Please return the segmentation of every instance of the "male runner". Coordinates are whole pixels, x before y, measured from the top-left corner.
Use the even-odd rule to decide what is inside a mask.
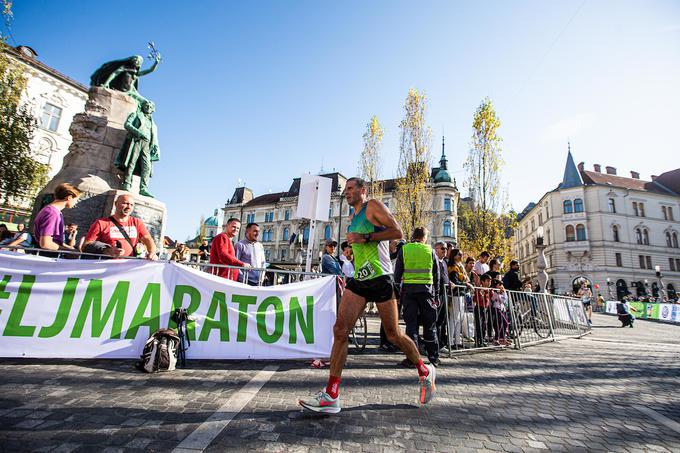
[[[334,341],[331,353],[330,374],[326,389],[307,400],[299,400],[299,404],[304,408],[318,413],[338,413],[341,409],[338,395],[340,379],[347,354],[349,333],[366,306],[367,301],[372,301],[377,304],[380,317],[389,341],[400,349],[417,368],[420,379],[420,404],[426,404],[433,398],[436,391],[435,383],[436,373],[434,366],[424,364],[413,341],[400,331],[398,324],[398,315],[392,280],[392,268],[389,251],[389,240],[394,239],[401,239],[403,234],[400,227],[384,204],[376,200],[367,200],[366,191],[367,182],[357,177],[347,179],[345,194],[348,204],[353,207],[355,213],[352,218],[347,239],[352,248],[355,268],[354,278],[348,280],[339,308],[337,319],[333,329]]]

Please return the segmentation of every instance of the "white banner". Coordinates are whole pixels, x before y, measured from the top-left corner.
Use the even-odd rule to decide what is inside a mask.
[[[0,252],[0,357],[105,358],[138,358],[144,343],[151,333],[166,326],[175,327],[168,319],[176,307],[185,307],[197,320],[188,324],[188,334],[191,344],[187,352],[187,359],[277,359],[329,357],[333,339],[332,329],[336,315],[336,284],[334,276],[290,284],[266,287],[254,287],[231,281],[177,264],[134,260],[117,260],[99,261],[54,259]]]

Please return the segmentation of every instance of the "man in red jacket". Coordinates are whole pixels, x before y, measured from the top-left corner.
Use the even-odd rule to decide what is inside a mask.
[[[227,223],[225,228],[225,232],[219,234],[213,238],[211,246],[210,259],[210,264],[218,264],[243,267],[251,267],[248,263],[244,263],[236,258],[235,251],[232,241],[233,238],[237,236],[240,230],[241,223],[239,219],[235,218],[230,218]],[[232,280],[237,280],[238,273],[238,269],[234,269],[221,267],[211,267],[211,273],[218,276]]]

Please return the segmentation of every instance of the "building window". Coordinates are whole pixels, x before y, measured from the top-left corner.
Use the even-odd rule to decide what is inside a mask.
[[[575,241],[575,231],[573,226],[572,225],[568,225],[566,228],[566,241],[569,242]]]
[[[265,249],[265,258],[266,262],[269,262],[270,260],[271,254],[271,250],[269,249]]]
[[[281,261],[285,261],[287,256],[287,250],[285,249],[281,249],[280,252],[280,257]]]
[[[332,235],[331,227],[330,225],[326,225],[324,229],[324,239],[327,240],[331,239],[331,233]]]
[[[579,223],[576,227],[576,240],[579,241],[585,241],[586,239],[586,231],[584,225],[580,224]]]
[[[546,230],[546,237],[547,241],[546,245],[550,245],[551,243],[551,232],[548,228],[548,230]]]
[[[638,206],[640,217],[645,217],[644,203],[640,202],[639,201]]]
[[[287,227],[283,229],[283,235],[282,239],[285,241],[288,241],[289,239],[289,227],[288,229]]]
[[[583,200],[579,198],[578,198],[574,200],[574,212],[578,213],[579,212],[583,212]]]
[[[328,218],[332,217],[332,207],[333,206],[329,207],[328,217],[330,217]]]
[[[565,214],[569,214],[573,212],[573,208],[571,200],[565,200],[563,204],[564,215]]]
[[[59,121],[62,113],[62,109],[53,105],[49,103],[46,103],[43,109],[41,120],[41,127],[51,131],[56,132],[58,127]]]
[[[639,216],[639,213],[638,206],[637,202],[632,202],[633,209],[634,213],[635,216]]]
[[[608,204],[609,212],[612,213],[616,213],[616,207],[614,198],[608,198]]]
[[[648,231],[647,229],[643,229],[642,233],[643,237],[643,244],[645,245],[649,245],[649,236]]]
[[[662,206],[662,212],[664,219],[664,220],[668,220],[668,218],[667,211],[665,206]]]
[[[671,271],[675,271],[676,269],[675,264],[675,260],[673,258],[669,258],[669,267]]]
[[[674,217],[672,207],[667,207],[667,210],[668,220],[674,221]]]
[[[543,224],[543,215],[544,214],[540,213],[538,215],[538,224],[541,225]]]
[[[679,271],[680,271],[680,259],[676,259],[675,262],[676,260],[676,270]]]
[[[309,236],[310,230],[309,226],[306,226],[303,231],[303,241],[307,242],[309,240]]]
[[[613,238],[613,240],[616,242],[620,242],[619,231],[618,227],[619,226],[616,225],[612,226]]]
[[[531,219],[531,231],[534,231],[536,229],[535,224],[535,220],[533,219]]]
[[[451,222],[449,221],[445,221],[443,224],[443,236],[447,237],[451,237],[452,235],[451,226]]]
[[[636,240],[637,244],[642,244],[642,234],[641,229],[637,228],[635,228]]]
[[[284,216],[284,220],[288,221],[289,219],[290,221],[290,210],[285,210]]]
[[[622,267],[622,257],[621,253],[615,253],[616,265],[618,267]]]
[[[666,232],[666,242],[668,247],[672,247],[672,237],[670,232]]]
[[[639,255],[639,264],[641,269],[645,269],[646,268],[645,257],[643,255]]]
[[[652,269],[652,267],[651,256],[647,256],[645,257],[646,259],[647,269]]]
[[[675,232],[673,232],[672,235],[672,247],[675,248],[679,248],[678,238],[678,234]]]
[[[444,198],[444,211],[450,212],[452,210],[451,207],[451,199],[449,198]]]

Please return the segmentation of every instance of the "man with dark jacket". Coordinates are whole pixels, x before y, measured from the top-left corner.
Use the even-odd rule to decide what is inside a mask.
[[[517,260],[512,260],[510,264],[510,269],[503,277],[502,281],[504,286],[506,290],[517,291],[522,291],[522,283],[519,277],[519,264]]]

